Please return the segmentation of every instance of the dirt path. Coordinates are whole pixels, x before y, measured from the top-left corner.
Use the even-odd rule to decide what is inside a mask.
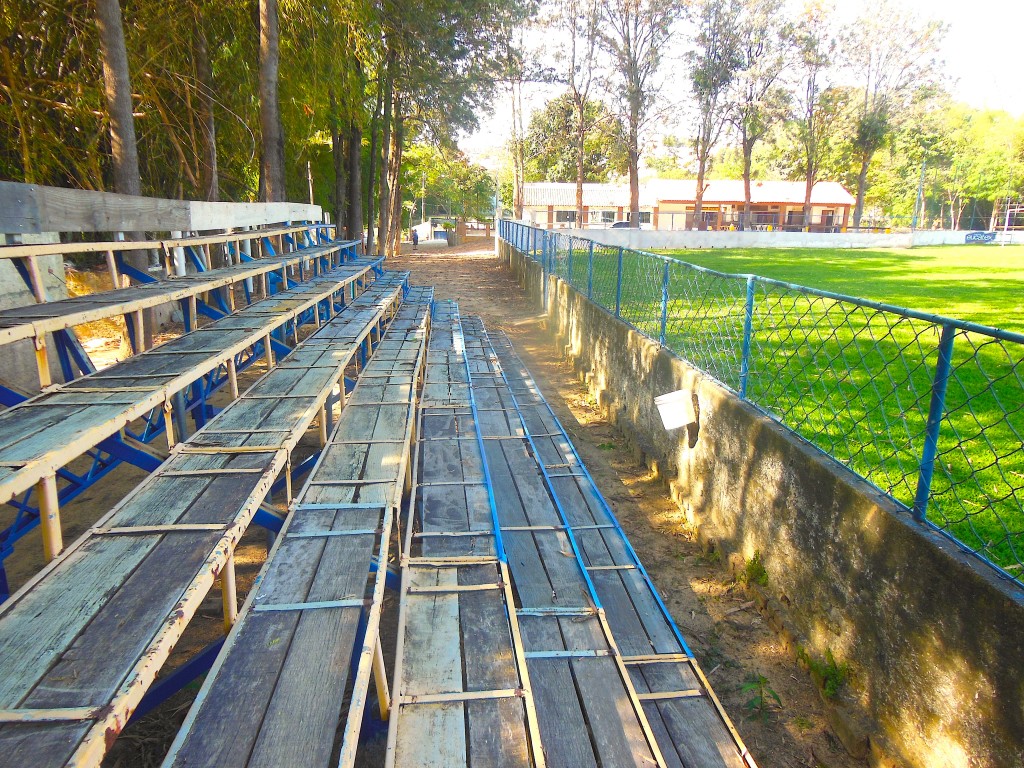
[[[408,254],[387,261],[388,269],[410,269],[412,285],[435,285],[435,298],[458,300],[462,315],[479,314],[490,330],[505,330],[564,426],[651,575],[675,619],[756,760],[762,768],[845,768],[864,764],[849,756],[829,728],[817,689],[804,670],[791,660],[779,639],[751,606],[747,595],[715,557],[706,557],[663,485],[624,448],[620,434],[603,419],[591,396],[556,350],[543,318],[530,304],[526,295],[493,256],[493,241],[477,237],[461,247]],[[757,713],[748,703],[757,693],[743,687],[759,679],[782,700]]]

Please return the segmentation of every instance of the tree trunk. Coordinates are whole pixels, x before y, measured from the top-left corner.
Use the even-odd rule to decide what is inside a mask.
[[[214,109],[214,98],[215,88],[202,15],[196,8],[196,39],[195,43],[197,80],[199,87],[199,99],[200,107],[199,120],[201,129],[203,158],[201,174],[204,198],[209,201],[219,200],[219,181],[216,139],[216,127]]]
[[[114,190],[120,194],[141,195],[141,180],[133,111],[130,77],[119,0],[96,0],[96,18],[104,78],[104,89],[109,115]],[[150,256],[144,251],[125,251],[123,256],[132,267],[145,272],[150,266]],[[153,344],[156,321],[155,308],[144,309],[144,343],[147,348]],[[126,240],[138,239],[133,233],[126,233]]]
[[[702,152],[698,152],[698,171],[695,191],[694,224],[697,229],[703,231],[705,228],[703,220],[703,201],[707,160],[706,153]]]
[[[861,159],[861,168],[859,173],[856,199],[853,218],[854,228],[860,228],[863,214],[867,182],[868,169],[871,158],[871,154],[864,154]]]
[[[391,217],[391,194],[389,183],[391,153],[393,112],[395,99],[394,88],[393,66],[390,62],[385,77],[385,87],[383,99],[383,106],[381,152],[379,175],[379,218],[380,224],[379,255],[385,255],[388,240]]]
[[[347,176],[346,171],[346,155],[343,136],[341,128],[341,119],[334,89],[330,88],[329,92],[331,115],[330,125],[331,129],[332,153],[335,177],[334,182],[334,219],[336,227],[336,239],[343,239],[346,221]]]
[[[803,208],[803,229],[809,232],[809,224],[812,212],[812,205],[811,201],[812,197],[813,187],[815,183],[815,171],[812,169],[807,172],[805,183],[805,196]],[[810,164],[808,167],[811,168]]]
[[[628,143],[628,169],[630,189],[630,228],[639,228],[639,176],[638,171],[639,159],[638,120],[635,115],[631,113],[630,120]]]
[[[354,240],[359,240],[362,244],[363,234],[362,190],[361,169],[361,155],[362,133],[358,123],[354,120],[350,124],[349,145],[349,180],[348,238]]]
[[[282,201],[286,199],[285,176],[284,139],[278,99],[279,53],[279,33],[278,0],[259,0],[260,37],[259,44],[259,82],[260,118],[262,137],[262,154],[261,171],[263,187],[263,197],[265,201]]]
[[[584,219],[583,192],[585,157],[585,140],[586,134],[584,122],[585,102],[578,98],[575,105],[577,122],[576,151],[576,227],[585,228],[587,223]]]
[[[109,114],[114,190],[120,194],[141,195],[141,180],[133,114],[131,86],[119,0],[96,0],[96,18],[104,77],[104,89]]]
[[[748,139],[743,139],[743,166],[744,198],[743,217],[741,223],[740,229],[746,230],[751,228],[751,173],[753,142]]]
[[[371,133],[369,153],[367,208],[367,253],[374,253],[374,223],[377,203],[375,195],[376,187],[377,165],[378,139],[380,132],[380,119],[382,96],[381,89],[383,84],[378,81],[378,91],[371,121]],[[380,239],[384,236],[382,232],[378,232]]]
[[[391,188],[389,226],[388,239],[388,253],[393,256],[398,254],[401,237],[402,213],[401,170],[401,163],[403,154],[404,134],[404,117],[401,112],[402,100],[399,95],[395,100],[394,115],[394,128],[392,139],[389,174]]]

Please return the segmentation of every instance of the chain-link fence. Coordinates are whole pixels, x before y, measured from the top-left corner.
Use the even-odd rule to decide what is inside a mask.
[[[1024,583],[1024,335],[755,276],[724,274],[659,255],[596,243],[586,239],[502,220],[498,232],[505,241],[603,307],[709,375],[891,496],[919,521],[942,532],[1005,575]]]

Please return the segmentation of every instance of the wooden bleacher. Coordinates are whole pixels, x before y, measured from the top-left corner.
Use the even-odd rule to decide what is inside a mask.
[[[366,715],[390,718],[384,761],[399,768],[510,766],[756,768],[608,505],[507,338],[487,332],[478,318],[462,318],[453,302],[434,302],[430,288],[408,288],[408,274],[382,272],[379,261],[355,258],[357,242],[323,242],[329,224],[270,225],[298,219],[267,207],[223,208],[220,223],[198,203],[103,197],[128,225],[106,229],[138,232],[146,211],[176,209],[177,232],[235,228],[222,234],[127,242],[14,245],[0,248],[0,259],[14,259],[37,304],[0,311],[0,346],[32,338],[42,393],[0,414],[0,503],[37,488],[50,563],[0,608],[0,766],[98,766],[132,715],[162,699],[149,694],[170,653],[209,592],[219,583],[228,634],[207,676],[163,766],[354,766]],[[147,479],[62,552],[56,476],[68,462],[162,410],[171,454]],[[53,388],[49,385],[48,334],[56,343],[67,378],[77,324],[123,315],[138,353],[122,363]],[[50,303],[38,260],[45,255],[76,252],[104,255],[115,286],[128,274],[140,285]],[[287,516],[240,613],[234,588],[234,548],[257,514],[282,486]],[[233,401],[211,419],[204,400],[194,435],[181,434],[185,389],[219,377],[223,368]],[[188,334],[144,351],[142,311],[180,301]],[[385,588],[397,566],[400,576],[395,669],[389,682],[380,638]],[[317,420],[322,448],[298,495],[292,495],[291,453]],[[120,257],[133,249],[159,252],[165,273],[156,282]],[[239,395],[237,369],[265,354],[269,371]],[[75,192],[76,233],[91,232],[92,199]],[[214,269],[211,247],[222,251],[230,265]],[[331,400],[338,390],[342,409],[334,429]],[[57,219],[55,206],[33,226],[40,227]],[[184,275],[183,248],[198,272]],[[43,190],[41,199],[63,200],[61,193]],[[299,326],[317,326],[304,340]],[[5,387],[8,404],[21,396]]]
[[[536,474],[543,478],[561,519],[555,525],[569,537],[579,562],[585,567],[595,600],[607,624],[609,645],[604,645],[595,627],[588,638],[577,638],[586,648],[613,653],[628,671],[632,699],[639,705],[658,746],[659,758],[666,766],[722,766],[744,768],[753,761],[675,625],[631,545],[573,447],[571,441],[504,334],[490,337],[477,317],[467,321],[470,337],[481,344],[489,378],[482,379],[494,393],[496,406],[513,408],[517,419],[509,426],[527,439]],[[541,660],[532,650],[535,644],[545,647],[560,642],[550,623],[523,617],[523,632],[527,642],[527,658]],[[563,642],[569,643],[564,620],[560,627]]]
[[[463,766],[473,765],[530,766],[542,763],[536,708],[519,637],[507,564],[500,555],[480,436],[476,428],[463,335],[456,304],[439,301],[434,310],[420,413],[413,500],[405,530],[395,686],[386,759],[387,766]]]
[[[203,598],[220,576],[225,593],[226,614],[234,616],[232,551],[280,472],[287,472],[291,452],[343,376],[344,369],[399,303],[408,276],[385,273],[341,312],[201,430],[177,446],[170,459],[107,515],[0,608],[0,766],[97,765],[150,685]]]
[[[407,468],[427,332],[431,290],[412,288],[344,407],[335,430],[296,501],[254,589],[170,751],[164,766],[326,766],[337,753],[339,766],[353,764],[374,656],[382,672],[378,631],[392,526],[407,485]],[[380,674],[377,687],[387,686]]]

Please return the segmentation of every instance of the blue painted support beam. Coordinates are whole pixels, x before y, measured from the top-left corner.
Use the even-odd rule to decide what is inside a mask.
[[[320,455],[321,451],[317,451],[291,469],[291,478],[294,486],[295,482],[312,469]],[[286,482],[284,476],[273,484],[271,488],[271,494],[285,490]]]
[[[224,643],[226,638],[220,638],[207,646],[191,659],[166,677],[159,680],[148,690],[129,720],[129,724],[133,723],[153,710],[200,676],[206,674],[212,666]]]
[[[102,441],[96,446],[101,450],[105,451],[115,458],[133,465],[148,472],[154,471],[163,463],[160,459],[148,453],[123,442],[118,436],[113,436]]]
[[[284,518],[279,515],[273,513],[261,506],[256,512],[252,520],[253,524],[257,525],[276,534],[281,532],[284,522]]]

